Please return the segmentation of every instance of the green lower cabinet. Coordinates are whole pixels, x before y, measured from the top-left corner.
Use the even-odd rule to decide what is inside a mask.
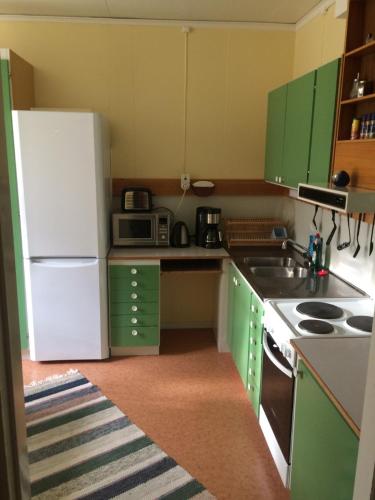
[[[259,416],[260,393],[262,370],[262,362],[263,350],[262,346],[263,328],[263,318],[264,310],[261,302],[253,292],[251,303],[249,345],[248,375],[247,386],[247,390],[248,396],[251,402],[256,415]]]
[[[247,383],[247,378],[249,351],[249,335],[250,313],[251,294],[246,281],[239,272],[236,277],[237,280],[234,292],[233,315],[232,348],[233,359],[235,363],[245,388]]]
[[[291,500],[352,500],[359,441],[357,437],[319,385],[314,377],[303,362],[299,360],[296,390],[295,417],[293,439],[291,485]]]
[[[229,277],[228,300],[228,333],[227,338],[229,347],[234,361],[255,412],[258,416],[261,383],[262,361],[263,304],[251,289],[245,279],[241,274],[234,266],[230,266]]]
[[[160,266],[138,263],[134,264],[124,261],[120,264],[109,263],[109,296],[110,318],[111,346],[117,348],[159,346],[159,326],[160,322],[159,305]]]

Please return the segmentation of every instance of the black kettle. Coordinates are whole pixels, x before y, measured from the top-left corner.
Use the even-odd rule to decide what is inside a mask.
[[[171,242],[171,246],[180,248],[183,247],[189,247],[190,245],[190,241],[188,229],[185,223],[181,221],[179,221],[174,224],[172,231],[171,238],[170,244]]]

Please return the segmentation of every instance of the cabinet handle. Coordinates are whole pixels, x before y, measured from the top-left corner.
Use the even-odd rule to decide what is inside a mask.
[[[138,322],[137,318],[131,318],[131,323],[133,324],[137,324]]]
[[[138,307],[134,305],[131,307],[132,312],[133,311],[134,312],[138,311]]]
[[[130,272],[132,273],[130,274],[136,275],[138,271],[137,270],[136,268],[132,268]]]
[[[304,375],[304,372],[301,370],[297,370],[296,373],[297,377],[300,377],[298,378],[303,379]]]
[[[253,321],[250,321],[250,327],[252,330],[253,326]]]
[[[137,287],[138,284],[137,281],[132,281],[131,284],[132,287]]]
[[[131,336],[137,336],[138,335],[138,331],[136,330],[132,330],[131,334],[133,335]]]
[[[254,312],[255,310],[255,308],[253,304],[251,307],[251,312]]]
[[[138,295],[136,293],[132,293],[131,296],[132,299],[134,300],[138,298]]]

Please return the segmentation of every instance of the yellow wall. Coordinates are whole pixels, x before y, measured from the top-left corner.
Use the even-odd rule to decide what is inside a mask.
[[[328,10],[317,16],[297,30],[295,40],[295,49],[293,75],[294,79],[336,58],[341,56],[344,51],[344,47],[346,23],[346,19],[339,19],[335,18],[335,7],[333,4]]]
[[[135,26],[120,24],[0,21],[0,46],[9,47],[33,65],[35,70],[36,103],[38,107],[90,108],[101,112],[109,118],[112,134],[112,172],[114,177],[178,177],[182,171],[183,149],[183,77],[184,37],[179,26]],[[189,58],[187,171],[195,178],[263,178],[266,97],[269,90],[291,79],[293,69],[294,31],[265,31],[233,27],[198,27],[189,34]]]

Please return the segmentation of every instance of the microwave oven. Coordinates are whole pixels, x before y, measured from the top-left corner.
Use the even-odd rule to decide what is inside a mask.
[[[169,246],[170,236],[170,214],[167,212],[151,212],[149,213],[116,213],[112,214],[112,234],[114,246]]]

